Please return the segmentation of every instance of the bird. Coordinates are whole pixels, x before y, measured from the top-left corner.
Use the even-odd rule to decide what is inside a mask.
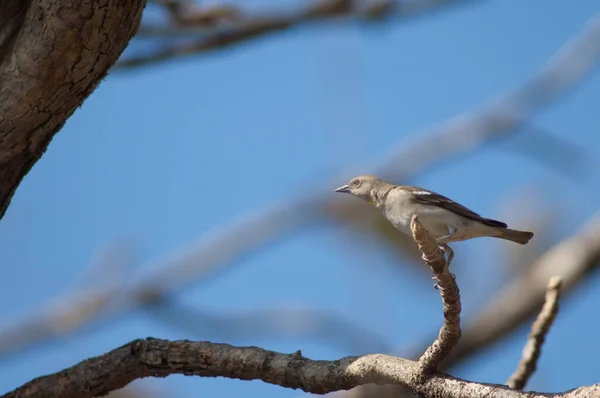
[[[420,187],[396,185],[387,182],[373,175],[363,175],[352,178],[347,184],[335,189],[335,192],[350,194],[366,201],[378,209],[389,222],[398,230],[412,237],[411,226],[412,217],[416,215],[431,237],[435,239],[442,249],[450,249],[448,263],[454,255],[447,243],[483,237],[490,237],[503,239],[524,245],[535,235],[531,232],[509,229],[506,223],[483,217],[464,206],[440,194]]]

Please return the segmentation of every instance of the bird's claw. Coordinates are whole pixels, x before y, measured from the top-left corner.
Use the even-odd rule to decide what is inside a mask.
[[[440,246],[439,247],[443,253],[446,261],[448,265],[449,266],[452,261],[454,256],[454,252],[447,244],[443,243],[438,245]]]

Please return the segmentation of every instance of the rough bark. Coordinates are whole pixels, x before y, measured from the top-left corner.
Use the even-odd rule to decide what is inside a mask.
[[[468,398],[478,397],[497,398],[587,398],[598,397],[600,393],[600,384],[584,387],[558,394],[527,392],[512,390],[506,386],[461,380],[444,373],[435,372],[425,379],[418,377],[421,368],[418,362],[382,354],[367,355],[362,357],[347,357],[332,361],[313,360],[303,357],[299,350],[292,354],[277,353],[256,347],[237,347],[206,342],[170,341],[148,338],[133,341],[104,355],[86,360],[73,367],[51,375],[40,377],[5,395],[1,398],[88,398],[106,395],[109,391],[119,389],[135,379],[147,377],[165,377],[171,374],[207,377],[222,377],[244,380],[262,380],[268,383],[316,394],[324,394],[335,391],[346,390],[368,383],[402,385],[421,397]]]
[[[4,214],[19,183],[45,151],[51,140],[75,110],[91,93],[106,75],[108,70],[116,61],[138,28],[145,0],[98,0],[94,1],[40,0],[2,0],[0,8],[0,48],[0,218]]]
[[[444,309],[444,323],[436,340],[426,351],[418,362],[382,354],[368,355],[361,357],[347,357],[332,361],[316,361],[303,357],[300,351],[290,354],[277,353],[256,347],[236,347],[208,342],[170,341],[154,339],[136,340],[99,357],[91,358],[63,371],[35,379],[0,398],[25,398],[42,397],[81,398],[102,396],[121,388],[136,379],[147,377],[165,377],[171,374],[180,374],[207,377],[223,377],[245,380],[258,380],[288,388],[298,389],[315,394],[326,394],[331,392],[350,389],[365,384],[394,385],[402,387],[421,397],[469,398],[474,397],[500,398],[569,397],[595,397],[600,391],[600,384],[560,394],[523,393],[505,386],[472,382],[458,379],[438,371],[437,367],[449,353],[460,337],[460,314],[461,308],[459,290],[454,277],[448,270],[449,262],[444,257],[435,240],[431,238],[415,216],[411,223],[411,230],[425,261],[431,268],[437,279]]]
[[[459,341],[461,334],[460,319],[461,305],[459,289],[455,277],[449,270],[451,255],[446,259],[439,245],[429,234],[419,221],[417,216],[413,215],[411,222],[411,229],[414,239],[422,254],[422,258],[431,269],[437,282],[435,286],[440,293],[442,299],[444,318],[444,323],[439,331],[438,336],[419,359],[420,373],[427,375],[437,370],[439,365],[450,353],[452,349]],[[443,245],[448,253],[452,253],[452,249],[447,245]]]

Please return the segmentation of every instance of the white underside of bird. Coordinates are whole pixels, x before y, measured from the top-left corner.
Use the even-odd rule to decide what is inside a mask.
[[[445,209],[435,206],[417,203],[413,203],[409,206],[405,205],[411,200],[411,193],[401,189],[392,189],[384,203],[375,205],[378,209],[396,228],[405,233],[412,236],[411,228],[410,227],[412,218],[415,214],[421,223],[429,233],[432,238],[436,239],[441,243],[445,243],[470,239],[484,236],[488,236],[492,237],[501,235],[501,231],[497,228],[473,220],[467,219]]]

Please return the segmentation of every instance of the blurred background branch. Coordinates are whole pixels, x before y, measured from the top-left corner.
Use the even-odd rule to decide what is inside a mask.
[[[117,241],[79,270],[77,285],[48,303],[34,305],[0,322],[0,363],[9,366],[16,356],[57,343],[68,345],[81,330],[91,334],[99,325],[112,325],[137,313],[154,327],[197,340],[216,338],[224,343],[276,344],[306,341],[346,354],[397,353],[417,358],[433,338],[434,327],[425,324],[416,339],[396,341],[396,333],[369,318],[376,311],[392,324],[413,322],[414,307],[425,307],[413,297],[429,280],[414,242],[391,226],[376,211],[358,202],[334,196],[330,191],[355,174],[372,173],[397,183],[420,184],[433,172],[445,170],[458,187],[463,175],[451,168],[490,149],[507,157],[499,166],[507,176],[522,172],[508,167],[508,163],[524,158],[554,175],[564,192],[595,208],[593,189],[597,158],[585,139],[572,140],[581,128],[579,120],[566,127],[539,120],[541,116],[558,110],[556,104],[593,77],[600,59],[600,14],[594,16],[536,72],[525,76],[519,59],[505,60],[504,68],[521,71],[516,88],[502,93],[484,105],[421,130],[400,123],[414,108],[399,101],[392,107],[406,112],[384,128],[393,132],[392,145],[367,163],[362,159],[333,177],[320,163],[317,176],[285,198],[262,200],[244,208],[248,215],[237,218],[230,208],[223,214],[234,219],[214,229],[210,227],[222,218],[212,218],[203,196],[217,196],[223,207],[249,193],[240,180],[253,179],[256,192],[290,178],[275,155],[268,163],[269,176],[250,174],[247,161],[266,155],[256,149],[266,144],[244,120],[236,126],[235,143],[253,155],[240,160],[210,138],[195,144],[191,157],[207,157],[207,171],[169,155],[172,130],[146,136],[148,107],[135,121],[135,149],[143,153],[147,142],[158,142],[160,156],[150,160],[174,168],[157,177],[145,164],[126,184],[144,174],[152,175],[149,182],[170,193],[169,180],[186,169],[193,170],[182,183],[201,186],[200,195],[190,200],[195,224],[206,216],[207,222],[181,236],[193,236],[203,229],[209,230],[186,246],[171,252],[172,239],[157,251],[163,260],[146,261],[129,241]],[[247,3],[234,0],[213,3],[182,0],[149,0],[140,29],[117,68],[137,73],[112,75],[121,84],[115,98],[140,90],[144,105],[161,100],[197,102],[203,116],[163,112],[173,130],[191,129],[194,136],[221,135],[219,122],[207,127],[208,103],[226,101],[222,119],[236,119],[231,93],[226,90],[232,70],[219,74],[206,67],[206,57],[220,50],[242,47],[295,29],[306,40],[306,29],[320,26],[371,29],[392,24],[418,26],[424,17],[442,23],[432,15],[440,11],[468,13],[493,1],[453,0],[331,0]],[[536,238],[525,247],[502,246],[500,256],[486,255],[485,265],[490,286],[481,287],[486,296],[479,300],[471,295],[477,271],[467,270],[469,253],[457,251],[457,279],[466,289],[461,339],[442,366],[453,371],[479,353],[491,351],[531,320],[542,304],[548,277],[562,275],[564,296],[570,296],[596,273],[600,260],[600,217],[589,218],[584,226],[553,194],[543,193],[531,184],[503,202],[507,220],[519,220],[520,227],[536,231]],[[329,302],[260,304],[261,308],[246,308],[234,288],[225,295],[237,300],[233,310],[225,310],[211,300],[184,300],[190,286],[206,292],[210,284],[251,269],[254,255],[274,252],[305,231],[316,234],[333,225],[342,235],[343,248],[350,252],[343,272],[348,272],[354,260],[365,274],[381,272],[378,255],[387,254],[397,284],[387,290],[406,290],[406,267],[413,267],[419,277],[398,302],[381,309],[400,296],[368,297],[383,286],[367,287],[373,280],[361,280],[353,287],[343,275],[333,275],[318,268],[331,267],[335,259],[326,256],[315,261],[318,271],[309,283],[327,280],[331,287],[343,286],[367,314],[338,312]],[[193,77],[187,77],[190,88],[174,100],[169,89],[159,89],[157,81],[170,81],[183,70],[173,62],[163,65],[177,70],[152,81],[163,61],[175,61],[184,56],[201,57],[201,69],[186,61]],[[411,393],[394,386],[377,387],[369,385],[331,395],[360,398],[410,398]],[[305,151],[303,169],[315,153],[295,147],[304,137],[291,138],[293,121],[287,119],[271,144],[275,153],[289,142],[294,151]],[[261,119],[273,119],[276,112],[267,101],[257,110],[249,102],[259,101],[255,89],[235,92],[249,101],[237,104]],[[357,121],[346,114],[360,112],[361,102],[347,108],[345,88],[338,82],[335,105],[347,128]],[[213,173],[221,177],[219,168],[238,162],[242,165],[227,186],[214,188],[201,180]],[[115,397],[170,396],[174,393],[134,385],[110,394]],[[358,145],[365,154],[369,143],[337,126],[343,135],[335,136],[335,151]],[[403,34],[386,52],[400,53],[404,63],[414,56]],[[419,87],[429,106],[454,100],[460,93],[450,90],[445,98]],[[468,180],[474,191],[485,192],[486,201],[496,200],[502,188],[486,193],[482,181]],[[277,263],[280,268],[304,267],[314,259],[287,258]],[[102,116],[124,117],[103,98]],[[399,76],[394,63],[384,85],[397,78],[405,84],[412,76]],[[342,84],[355,87],[371,77],[346,76]],[[296,286],[293,277],[283,282],[296,292],[307,292],[314,286]],[[152,199],[143,195],[120,206],[141,206]],[[351,62],[335,59],[333,74],[342,73]],[[110,158],[114,146],[129,147],[121,142],[105,147],[102,162]],[[564,189],[565,180],[583,181],[586,187]],[[288,101],[298,93],[285,87],[291,97],[274,96],[274,103]],[[158,200],[166,219],[177,212]],[[265,285],[255,289],[274,289],[272,280],[262,276]],[[290,39],[281,46],[296,52],[297,43]],[[43,265],[58,273],[62,266],[49,261]],[[57,184],[56,188],[62,200],[71,194]],[[85,180],[102,187],[100,180],[86,174]],[[458,48],[459,57],[473,56],[466,49]],[[329,105],[315,104],[329,116]],[[566,218],[573,223],[574,232],[564,226]],[[33,210],[36,226],[44,219]],[[438,62],[444,63],[451,54],[442,53]],[[218,75],[219,85],[205,90]],[[188,116],[193,127],[181,127]],[[99,196],[109,197],[115,192],[108,189]],[[297,70],[284,79],[298,79]],[[236,64],[236,71],[253,72]],[[489,81],[497,76],[486,70]],[[390,62],[380,55],[376,62]],[[418,317],[429,318],[419,309]],[[418,51],[440,51],[424,47]],[[331,50],[331,59],[340,55]],[[167,224],[166,230],[180,226]],[[476,26],[469,34],[478,35]]]
[[[513,331],[536,314],[543,303],[546,291],[547,281],[555,275],[562,276],[561,295],[565,296],[585,280],[590,273],[596,272],[600,261],[600,216],[596,216],[576,234],[555,246],[546,252],[513,281],[503,287],[491,297],[489,302],[479,309],[478,314],[463,323],[463,335],[459,343],[448,357],[445,366],[456,366]],[[412,355],[417,355],[419,349]]]
[[[452,6],[471,3],[476,0],[319,0],[311,2],[302,1],[294,7],[287,5],[284,10],[246,11],[237,6],[227,4],[205,5],[183,0],[151,1],[163,11],[166,17],[162,24],[146,23],[141,26],[138,32],[138,38],[148,37],[154,39],[158,37],[166,37],[170,39],[168,43],[162,45],[157,49],[138,55],[128,56],[120,61],[116,68],[125,68],[138,67],[184,56],[194,55],[228,47],[272,33],[316,22],[329,22],[333,19],[345,19],[369,22],[386,18],[407,18],[426,14]]]
[[[148,315],[161,323],[185,332],[190,339],[197,338],[208,335],[220,336],[223,341],[237,341],[250,340],[258,343],[267,340],[292,340],[297,338],[310,339],[338,349],[364,354],[376,352],[389,352],[392,347],[368,325],[363,325],[335,314],[298,306],[289,305],[245,312],[241,314],[213,314],[194,307],[188,306],[171,299],[166,299],[148,307]]]
[[[256,250],[299,230],[323,224],[328,219],[351,227],[358,216],[362,220],[357,225],[365,225],[365,219],[381,219],[373,212],[360,210],[354,201],[332,201],[327,187],[338,186],[333,182],[329,184],[323,182],[314,194],[285,201],[281,204],[272,205],[232,224],[210,232],[191,245],[154,266],[152,273],[132,277],[133,281],[114,279],[109,285],[99,286],[91,285],[57,300],[54,304],[16,322],[6,322],[0,326],[0,355],[5,356],[36,344],[50,341],[98,321],[120,316],[134,309],[155,303],[190,285],[195,284]],[[531,115],[558,98],[578,83],[596,66],[600,52],[600,17],[594,16],[579,34],[563,47],[536,76],[517,89],[501,96],[486,107],[460,116],[438,126],[418,133],[412,142],[401,142],[382,159],[370,165],[362,165],[360,171],[371,171],[395,182],[407,182],[426,170],[461,156],[495,140],[504,139],[524,126]],[[375,227],[372,231],[402,253],[416,253],[409,240],[385,223],[366,221]],[[467,330],[458,349],[453,351],[453,360],[460,358],[481,347],[480,343],[471,342],[493,341],[498,333],[495,328],[491,338],[475,327],[478,338],[473,340]],[[512,329],[539,304],[539,299],[518,316],[519,322],[506,322],[507,330]],[[358,167],[340,178],[340,182],[358,171]],[[565,290],[573,285],[565,278]]]

